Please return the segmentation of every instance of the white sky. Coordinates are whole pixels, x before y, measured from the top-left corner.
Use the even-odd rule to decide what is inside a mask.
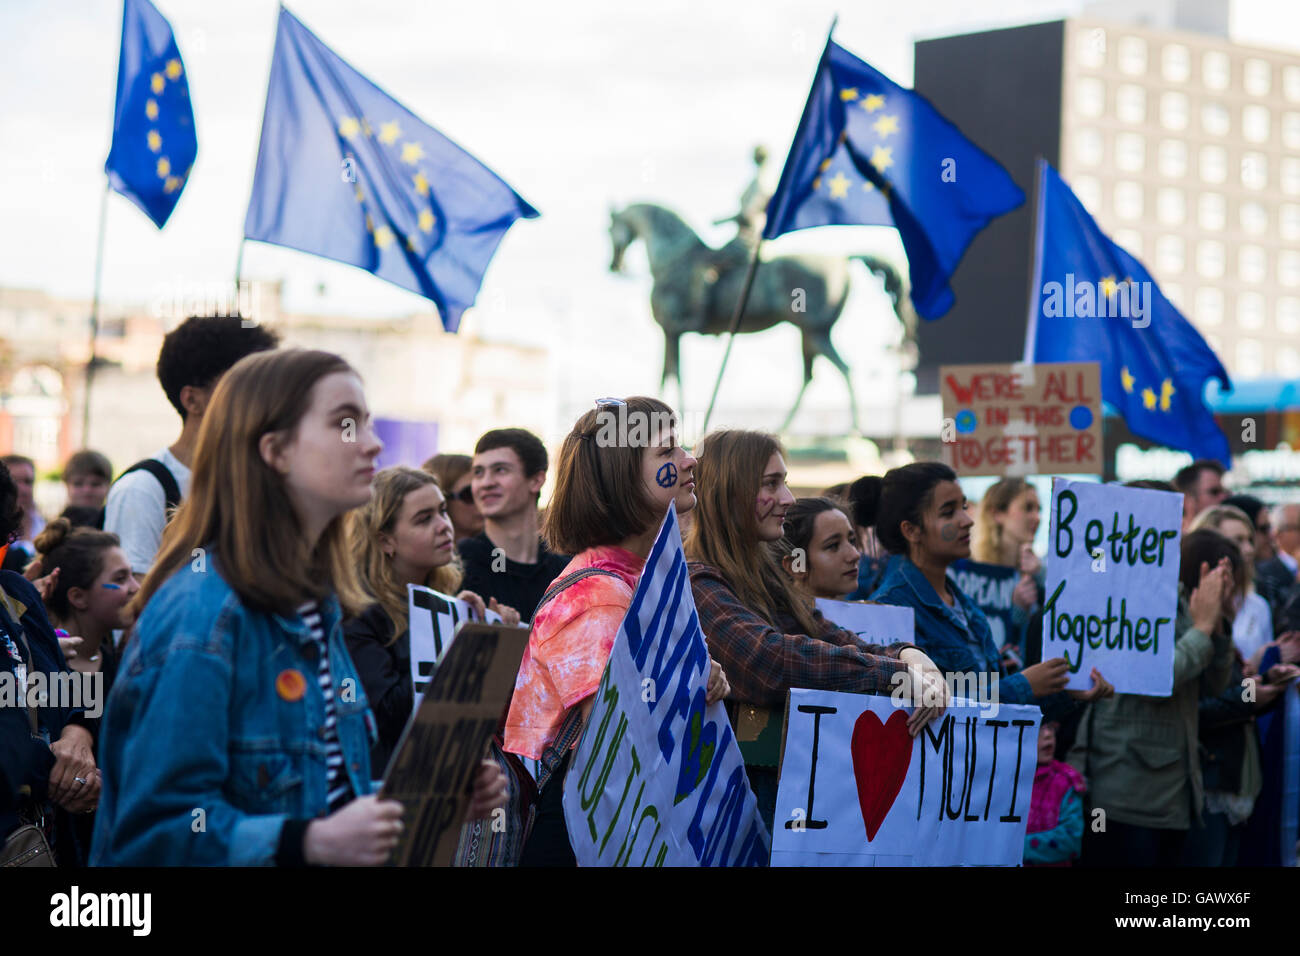
[[[655,390],[658,383],[662,340],[648,307],[649,279],[641,251],[631,256],[629,277],[609,274],[608,205],[647,199],[675,208],[715,246],[730,235],[706,224],[732,212],[751,174],[750,151],[760,141],[784,159],[826,31],[839,5],[836,40],[909,87],[914,39],[1049,20],[1080,12],[1078,0],[1003,0],[994,8],[949,0],[845,4],[830,0],[662,0],[618,5],[604,0],[478,0],[468,3],[397,0],[299,0],[289,8],[326,43],[393,96],[491,166],[543,214],[517,224],[505,238],[464,327],[501,340],[564,343],[561,381],[574,397]],[[97,217],[110,138],[121,21],[119,0],[0,0],[0,98],[0,284],[90,296]],[[146,303],[168,287],[231,281],[250,188],[278,9],[276,0],[157,0],[178,35],[196,114],[200,153],[184,195],[162,233],[128,201],[114,194],[109,203],[104,297]],[[268,245],[249,243],[244,260],[245,277],[284,279],[289,309],[380,317],[430,309],[426,301],[352,268]],[[880,398],[890,380],[877,346],[890,337],[892,314],[861,274],[834,341],[853,367],[861,404]],[[723,402],[761,402],[783,412],[800,381],[797,332],[786,326],[742,341],[732,359],[750,368],[773,362],[772,375],[729,375]],[[1232,33],[1239,42],[1276,46],[1283,37],[1300,43],[1300,5],[1277,0],[1236,0]],[[836,229],[785,238],[771,250],[902,252],[892,229]],[[689,407],[706,403],[722,342],[688,337],[683,352]],[[843,384],[825,365],[807,396],[813,406],[843,402]]]

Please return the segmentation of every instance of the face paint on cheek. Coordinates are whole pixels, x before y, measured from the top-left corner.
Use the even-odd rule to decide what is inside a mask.
[[[959,536],[960,532],[955,522],[949,522],[942,525],[939,530],[941,540],[948,543],[955,541]]]
[[[756,508],[756,517],[760,523],[765,522],[773,513],[777,503],[775,499],[761,496],[757,499]]]
[[[656,481],[659,486],[666,489],[676,485],[678,478],[677,468],[674,463],[668,462],[663,465],[657,470],[656,477]]]

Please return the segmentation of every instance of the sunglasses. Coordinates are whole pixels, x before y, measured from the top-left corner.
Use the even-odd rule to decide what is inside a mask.
[[[456,500],[467,505],[473,505],[473,500],[472,487],[467,485],[458,492],[453,492],[452,497]]]

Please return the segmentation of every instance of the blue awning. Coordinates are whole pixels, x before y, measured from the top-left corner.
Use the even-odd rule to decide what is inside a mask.
[[[1279,376],[1245,380],[1235,380],[1232,392],[1222,392],[1217,380],[1211,380],[1206,391],[1206,400],[1212,412],[1227,413],[1258,411],[1277,411],[1300,408],[1300,380]]]

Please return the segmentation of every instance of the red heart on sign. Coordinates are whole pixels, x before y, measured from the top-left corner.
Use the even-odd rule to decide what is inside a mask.
[[[851,740],[851,752],[860,805],[868,841],[873,840],[900,791],[909,767],[914,742],[907,729],[907,714],[901,710],[894,711],[884,723],[869,709],[860,715],[855,724]]]

